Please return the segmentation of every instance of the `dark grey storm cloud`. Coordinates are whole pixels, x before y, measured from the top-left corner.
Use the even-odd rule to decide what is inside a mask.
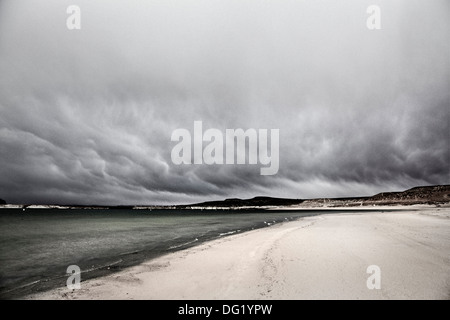
[[[1,0],[0,5],[0,198],[17,203],[67,203],[130,204],[183,203],[202,200],[263,195],[299,197],[369,195],[380,191],[405,189],[414,185],[449,184],[450,34],[450,7],[448,1],[359,1],[275,1],[247,0],[81,1],[43,0],[37,1]],[[275,176],[260,176],[259,165],[173,165],[170,155],[175,143],[170,140],[173,130],[184,127],[192,132],[194,120],[202,120],[204,128],[280,129],[280,170]],[[368,30],[366,8],[373,3],[381,7],[381,30]],[[81,30],[67,30],[67,6],[77,4],[81,10]]]

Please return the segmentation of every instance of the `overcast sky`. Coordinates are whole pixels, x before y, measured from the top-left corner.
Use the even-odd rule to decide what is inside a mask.
[[[419,185],[449,184],[450,54],[450,1],[313,0],[305,1],[234,0],[84,1],[42,0],[38,1],[0,0],[0,197],[11,203],[142,204],[186,203],[235,197],[245,198],[261,195],[298,198],[369,195],[384,191],[398,191]],[[259,165],[174,165],[171,160],[173,129],[184,128],[193,131],[194,120],[201,120],[204,128],[280,129],[280,168],[275,176],[261,176]],[[372,4],[380,5],[382,30],[368,30],[366,8]],[[67,30],[67,6],[77,4],[81,10],[81,30]]]

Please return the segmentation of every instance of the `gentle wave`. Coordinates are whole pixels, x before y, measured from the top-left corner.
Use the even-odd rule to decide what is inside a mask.
[[[15,290],[16,290],[28,287],[38,283],[42,281],[41,280],[37,280],[29,283],[26,283],[26,284],[11,288],[11,289],[6,290],[2,291],[2,293],[6,293],[11,292]]]
[[[191,244],[198,241],[198,238],[193,239],[195,240],[189,242],[183,243],[182,244],[169,247],[169,250],[175,249]]]
[[[129,255],[132,254],[136,254],[140,252],[139,250],[134,250],[136,251],[132,251],[121,253],[120,252],[119,256]]]
[[[90,272],[101,269],[106,268],[108,268],[115,265],[120,263],[124,261],[121,259],[118,260],[114,262],[102,265],[96,267],[88,268],[90,269],[81,270],[82,275],[84,273]]]
[[[219,236],[220,236],[230,235],[235,233],[238,231],[229,231],[231,232],[220,233]]]

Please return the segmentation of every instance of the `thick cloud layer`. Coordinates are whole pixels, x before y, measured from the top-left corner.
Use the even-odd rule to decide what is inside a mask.
[[[182,203],[205,200],[262,195],[303,198],[308,197],[368,195],[387,190],[400,190],[418,185],[449,184],[450,30],[450,7],[448,1],[376,1],[381,9],[381,30],[368,30],[366,9],[374,1],[280,1],[242,0],[80,1],[42,0],[38,1],[4,0],[0,3],[0,197],[12,203],[143,204]],[[194,120],[202,120],[204,128],[280,129],[280,170],[275,176],[260,176],[260,165],[174,165],[171,160],[173,129],[184,128],[193,131]],[[81,30],[68,30],[66,7],[75,3],[81,8]]]

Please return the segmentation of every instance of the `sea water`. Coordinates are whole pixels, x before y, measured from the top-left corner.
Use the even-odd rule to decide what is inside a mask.
[[[209,240],[311,215],[318,214],[312,211],[217,211],[169,210],[75,209],[66,210],[50,209],[28,209],[24,211],[17,209],[1,209],[0,214],[0,298],[16,298],[30,293],[66,285],[67,276],[66,272],[69,265],[78,265],[82,271],[81,280],[108,274],[170,252],[187,248]]]

